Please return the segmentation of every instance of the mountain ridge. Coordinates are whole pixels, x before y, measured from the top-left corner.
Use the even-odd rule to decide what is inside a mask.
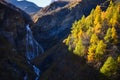
[[[51,45],[51,46],[54,44],[48,44],[51,43],[51,41],[55,41],[52,43],[56,44],[55,43],[61,39],[62,39],[62,37],[67,35],[69,33],[70,29],[71,26],[74,21],[79,19],[83,16],[81,15],[88,15],[90,13],[91,9],[95,7],[96,5],[101,3],[105,1],[103,0],[102,2],[101,0],[96,2],[93,1],[95,0],[87,0],[89,1],[84,1],[80,2],[82,1],[68,3],[68,4],[61,7],[55,8],[55,10],[53,10],[45,14],[41,15],[40,16],[37,21],[36,21],[34,26],[32,27],[33,33],[33,34],[35,38],[38,42],[40,44],[42,44],[42,47],[43,45],[46,50],[47,48],[47,44]],[[86,4],[89,3],[89,5]],[[54,2],[53,4],[55,4]]]
[[[43,7],[39,7],[35,4],[31,2],[25,0],[21,1],[13,0],[5,0],[5,1],[14,5],[17,7],[18,7],[27,13],[31,15],[35,13],[41,9]]]

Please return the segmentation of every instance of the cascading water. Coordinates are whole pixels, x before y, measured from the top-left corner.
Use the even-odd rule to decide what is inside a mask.
[[[31,63],[29,60],[27,61],[29,65],[32,65],[32,67],[34,71],[37,76],[36,76],[35,80],[39,80],[40,76],[40,71],[41,73],[40,69],[35,66],[36,65],[31,64]],[[24,80],[28,80],[27,73],[24,77]]]
[[[26,35],[26,55],[27,59],[31,60],[32,59],[33,59],[41,53],[44,53],[44,51],[40,44],[38,44],[38,43],[33,37],[32,32],[28,24],[26,27],[27,34]]]
[[[27,34],[26,32],[26,58],[28,59],[27,63],[28,61],[28,64],[32,65],[34,71],[37,76],[36,76],[35,80],[38,80],[40,76],[40,69],[38,68],[34,65],[30,63],[30,60],[33,59],[39,55],[41,54],[39,53],[44,53],[44,51],[40,44],[36,43],[38,42],[33,38],[32,32],[28,24],[26,27]],[[25,80],[29,79],[27,77],[27,73],[24,77],[24,80]]]
[[[33,66],[34,72],[35,72],[37,76],[35,80],[38,80],[40,76],[40,69],[38,68],[34,65]]]

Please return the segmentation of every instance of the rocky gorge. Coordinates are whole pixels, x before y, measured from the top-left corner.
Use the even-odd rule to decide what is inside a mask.
[[[14,80],[25,80],[29,79],[30,80],[34,80],[37,75],[38,77],[38,72],[36,72],[37,67],[31,63],[30,62],[31,57],[28,58],[28,55],[30,55],[30,53],[28,49],[29,47],[30,49],[31,45],[30,40],[27,44],[27,37],[31,36],[33,35],[29,35],[27,34],[31,33],[29,29],[29,33],[27,33],[27,24],[32,25],[33,23],[29,15],[23,11],[16,7],[2,0],[1,2],[0,0],[0,55],[1,59],[0,64],[0,71],[1,71],[0,75],[0,79],[4,80],[8,80],[10,77],[12,80],[16,79]],[[39,47],[36,46],[38,50],[39,54],[41,53]],[[35,55],[33,50],[34,57],[38,55],[38,54]],[[27,79],[23,79],[26,77],[23,77],[27,75]],[[31,44],[33,45],[36,45],[36,43]],[[34,42],[35,42],[35,40],[31,41]],[[33,39],[32,37],[30,38]],[[27,50],[26,48],[27,46]]]
[[[73,23],[78,20],[84,15],[86,16],[90,14],[91,10],[95,8],[98,5],[102,5],[104,11],[108,7],[109,1],[101,0],[74,0],[76,1],[70,0],[59,0],[52,3],[44,8],[41,9],[31,15],[25,12],[19,8],[10,3],[6,2],[5,0],[1,0],[0,3],[0,59],[1,57],[0,64],[0,79],[3,80],[9,80],[10,77],[11,79],[12,80],[76,80],[74,79],[81,80],[101,80],[97,78],[99,78],[100,73],[92,67],[87,64],[86,63],[84,58],[80,58],[72,53],[71,51],[68,51],[68,47],[63,44],[62,41],[69,35]]]

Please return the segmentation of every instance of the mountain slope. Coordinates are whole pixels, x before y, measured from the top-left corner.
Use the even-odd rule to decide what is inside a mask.
[[[14,5],[24,11],[28,13],[29,14],[33,14],[40,10],[42,8],[40,7],[39,7],[35,4],[31,2],[25,0],[21,1],[13,0],[4,0]]]
[[[24,12],[12,5],[7,3],[2,0],[0,2],[0,80],[10,80],[8,79],[15,80],[23,80],[25,75],[27,74],[29,80],[34,80],[36,76],[36,73],[35,75],[33,68],[32,70],[32,65],[28,64],[27,59],[25,57],[25,39],[26,35],[25,28],[26,24],[31,23],[32,23],[30,16],[28,15]]]
[[[101,3],[105,1],[103,0],[96,0],[98,1],[92,0],[84,0],[81,2],[82,1],[78,1],[74,2],[76,1],[71,2],[68,4],[60,8],[56,8],[53,10],[49,12],[48,12],[45,14],[40,15],[40,16],[33,27],[34,28],[32,28],[35,39],[46,49],[49,48],[55,44],[70,32],[70,28],[73,22],[76,20],[80,19],[82,16],[83,15],[88,15],[90,13],[91,9],[95,7],[96,5]]]
[[[34,63],[36,63],[36,65],[40,68],[42,73],[40,79],[41,80],[46,80],[44,79],[49,80],[101,80],[100,78],[100,74],[102,77],[102,74],[100,73],[92,67],[87,64],[86,63],[85,59],[78,56],[69,51],[68,50],[67,46],[61,42],[59,43],[50,49],[46,52],[45,53],[43,56],[39,56],[39,58],[35,59]],[[104,77],[105,79],[105,76]]]
[[[68,2],[62,1],[57,1],[50,4],[50,5],[44,8],[43,8],[33,15],[33,20],[35,23],[38,19],[39,18],[43,16],[43,15],[48,13],[58,8],[64,7],[64,6],[68,4]]]
[[[97,6],[95,10],[92,10],[90,15],[86,17],[84,15],[81,20],[77,21],[74,23],[70,34],[67,39],[64,40],[64,41],[69,48],[69,50],[73,51],[73,53],[79,56],[84,57],[85,57],[87,62],[94,67],[100,71],[100,73],[101,73],[107,77],[111,80],[118,80],[120,77],[120,72],[119,68],[120,64],[119,63],[120,56],[119,52],[120,54],[119,48],[120,50],[120,40],[119,42],[120,36],[120,6],[120,2],[115,2],[114,4],[111,0],[109,7],[105,10],[107,11],[102,11],[101,7],[99,6]]]
[[[79,20],[74,23],[72,28],[71,33],[65,41],[65,42],[68,46],[68,47],[64,44],[61,42],[60,42],[48,50],[47,50],[43,56],[39,56],[34,62],[38,65],[42,72],[42,74],[40,78],[42,80],[46,79],[47,80],[119,80],[120,78],[120,54],[119,47],[120,49],[120,44],[119,40],[120,36],[120,30],[119,32],[120,26],[120,15],[119,17],[120,11],[120,3],[111,3],[107,9],[106,11],[102,11],[100,6],[97,6],[95,10],[92,10],[90,15],[86,17],[84,16]],[[69,49],[70,51],[67,50]]]

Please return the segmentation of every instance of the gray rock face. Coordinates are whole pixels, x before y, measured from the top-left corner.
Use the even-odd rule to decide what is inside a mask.
[[[105,1],[103,0],[84,0],[81,2],[82,1],[71,2],[66,5],[62,6],[63,7],[58,7],[46,13],[42,14],[39,15],[34,27],[33,26],[33,31],[35,39],[46,49],[50,48],[52,46],[58,42],[59,41],[63,39],[69,32],[72,25],[74,21],[79,19],[84,15],[88,15],[90,13],[91,9],[96,7],[96,5],[101,3]],[[53,3],[54,5],[57,3]],[[51,7],[50,5],[49,7]],[[41,11],[40,13],[42,13]]]

